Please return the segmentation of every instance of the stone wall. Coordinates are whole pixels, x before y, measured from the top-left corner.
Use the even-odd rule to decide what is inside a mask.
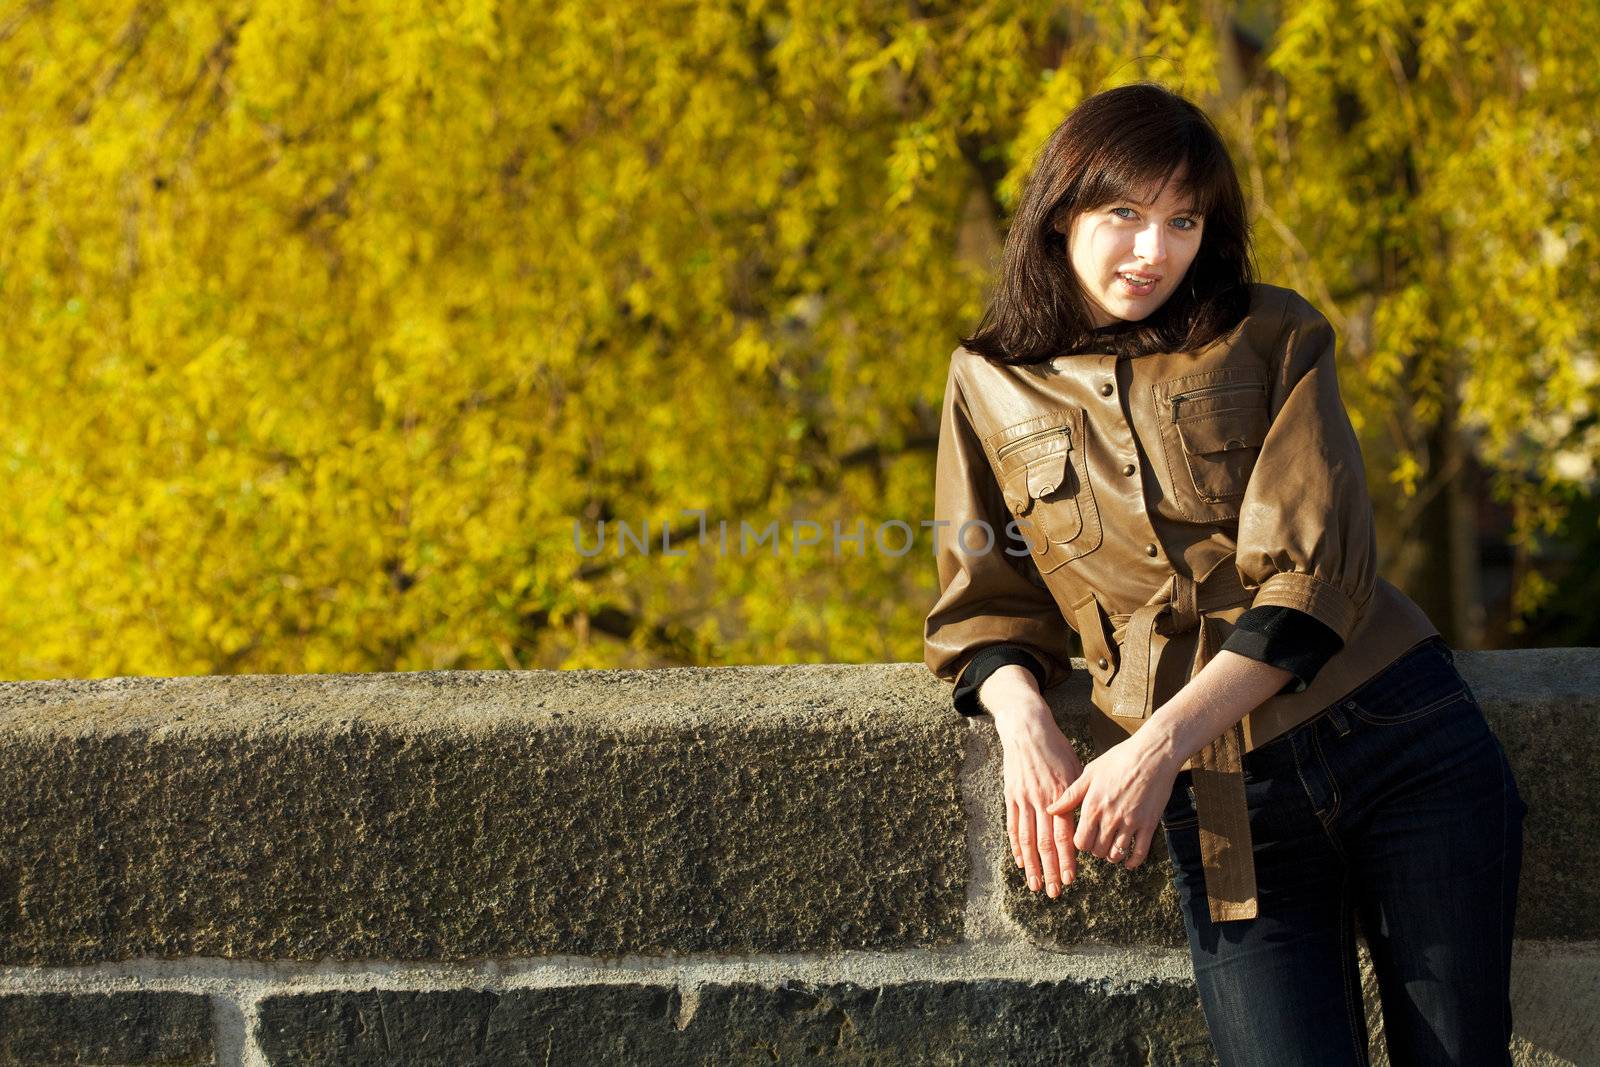
[[[949,708],[949,690],[916,664],[605,671],[205,677],[0,684],[0,1065],[434,1065],[883,1063],[1212,1064],[1162,843],[1131,873],[1083,856],[1078,881],[1058,900],[1029,892],[1006,847],[997,744],[989,720],[963,720]],[[1458,654],[1457,662],[1502,738],[1530,807],[1514,970],[1519,1063],[1600,1063],[1600,857],[1589,847],[1588,804],[1600,759],[1600,651],[1559,649]],[[1068,736],[1086,737],[1087,673],[1049,694]],[[1373,1050],[1381,1049],[1381,1020],[1363,944]]]

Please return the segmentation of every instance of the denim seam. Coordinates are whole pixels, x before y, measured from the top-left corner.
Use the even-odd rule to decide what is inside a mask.
[[[1313,805],[1313,810],[1324,829],[1325,834],[1339,857],[1341,863],[1348,871],[1348,859],[1342,846],[1329,823],[1315,807],[1315,801],[1304,775],[1300,755],[1297,749],[1291,745],[1291,755],[1294,761],[1296,773],[1308,802]],[[1309,733],[1315,745],[1315,729]]]
[[[1311,735],[1313,747],[1327,777],[1333,793],[1333,800],[1331,809],[1323,820],[1331,835],[1333,821],[1339,812],[1342,801],[1342,796],[1335,778],[1322,750],[1319,732],[1314,730]]]

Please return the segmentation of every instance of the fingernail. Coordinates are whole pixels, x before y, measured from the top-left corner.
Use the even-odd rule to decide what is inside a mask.
[[[1051,898],[1055,898],[1058,894],[1058,889],[1056,884],[1052,882],[1048,887],[1048,894]]]

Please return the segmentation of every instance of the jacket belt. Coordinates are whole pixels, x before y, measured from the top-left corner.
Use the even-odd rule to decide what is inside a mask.
[[[1147,720],[1153,712],[1155,680],[1161,655],[1173,637],[1195,633],[1195,650],[1188,677],[1199,672],[1216,652],[1215,623],[1206,613],[1250,604],[1254,597],[1241,585],[1232,552],[1215,563],[1201,581],[1174,572],[1147,604],[1128,614],[1110,615],[1114,640],[1120,648],[1118,669],[1112,685],[1113,715],[1126,720]],[[1258,905],[1242,763],[1244,740],[1242,725],[1237,722],[1191,757],[1192,779],[1210,918],[1215,922],[1257,917]]]

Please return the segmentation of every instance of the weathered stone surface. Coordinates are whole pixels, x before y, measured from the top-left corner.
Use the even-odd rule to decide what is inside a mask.
[[[1036,943],[1183,944],[1163,841],[1135,873],[1080,856],[1082,880],[1057,901],[1027,892],[1006,848],[999,748],[986,721],[973,728],[949,709],[949,690],[918,664],[567,672],[485,672],[106,680],[0,683],[0,963],[41,964],[191,955],[272,959],[464,959],[545,955],[907,947],[947,944],[961,938],[969,875],[965,815],[974,815],[980,883],[1000,888],[1002,909]],[[1458,653],[1458,663],[1503,740],[1530,808],[1517,936],[1583,941],[1600,937],[1600,854],[1589,848],[1589,793],[1600,776],[1600,650],[1555,649]],[[1086,738],[1087,676],[1080,670],[1050,697],[1067,735]],[[961,770],[970,740],[988,741],[988,756],[965,785],[975,806],[964,812]]]
[[[776,988],[749,984],[702,986],[691,1008],[673,987],[624,984],[492,992],[340,991],[273,997],[261,1003],[258,1039],[272,1067],[301,1067],[333,1063],[346,1067],[492,1067],[541,1067],[545,1064],[626,1065],[815,1063],[896,1065],[903,1064],[1210,1064],[1214,1062],[1197,998],[1188,983],[1168,982],[1114,995],[1080,983],[989,980],[880,986],[787,984]]]
[[[1015,866],[1006,852],[995,861],[1006,881],[1005,906],[1009,915],[1025,929],[1031,941],[1053,947],[1089,942],[1129,946],[1138,944],[1187,947],[1178,898],[1170,883],[1170,862],[1162,834],[1159,830],[1150,854],[1140,867],[1130,872],[1085,853],[1079,855],[1078,877],[1056,900],[1028,889],[1025,872]]]
[[[825,665],[644,671],[472,672],[62,681],[0,684],[0,921],[0,963],[73,963],[141,956],[432,959],[707,950],[768,952],[945,944],[961,936],[967,860],[958,780],[964,726],[948,707],[948,689],[917,666],[855,667]]]
[[[51,993],[0,995],[0,1067],[62,1067],[79,1064],[100,1067],[192,1067],[215,1064],[208,997],[199,994],[137,991],[112,993]]]
[[[1600,938],[1600,852],[1595,849],[1596,790],[1600,778],[1600,648],[1553,648],[1457,653],[1456,662],[1500,740],[1516,776],[1519,791],[1528,807],[1516,929],[1518,938],[1582,941]]]

